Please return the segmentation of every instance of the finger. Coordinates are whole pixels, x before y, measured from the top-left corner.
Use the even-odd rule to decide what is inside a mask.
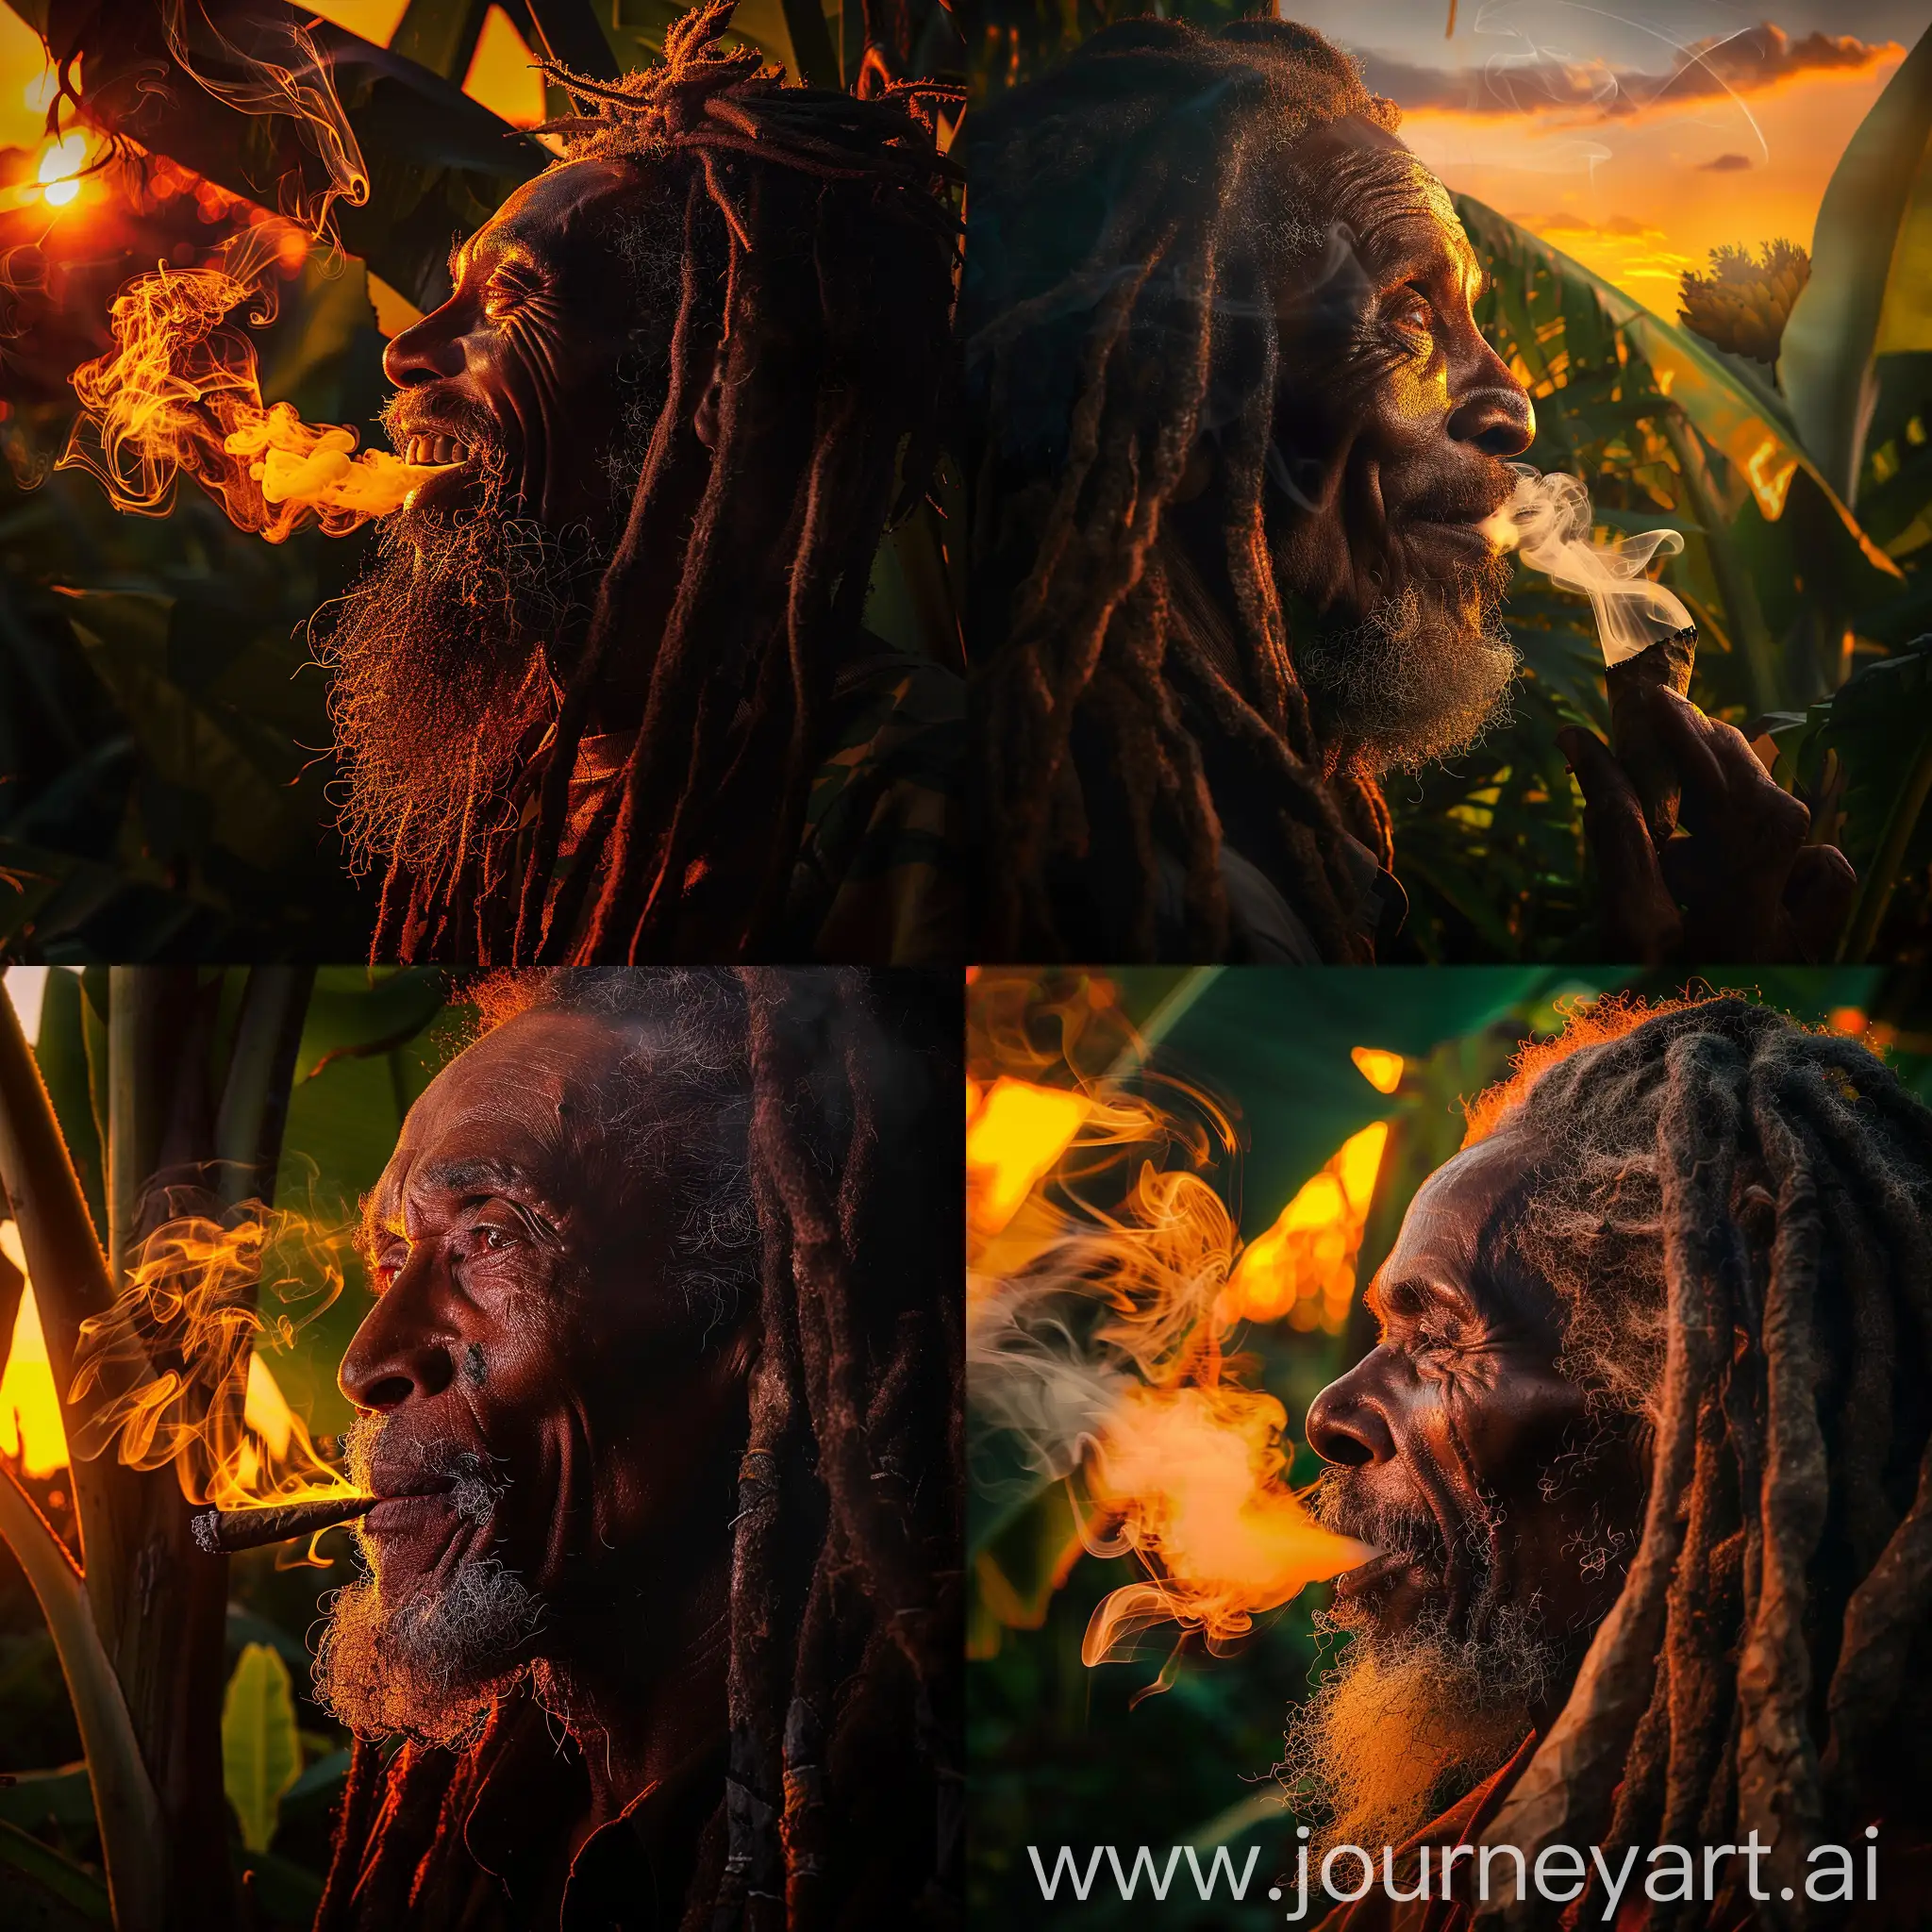
[[[1807,845],[1793,858],[1783,900],[1799,951],[1807,964],[1832,958],[1857,899],[1858,881],[1852,864],[1837,847],[1828,845]]]
[[[1657,685],[1646,693],[1651,721],[1663,749],[1676,765],[1683,787],[1687,813],[1710,814],[1722,808],[1728,792],[1727,778],[1733,775],[1717,753],[1717,734],[1729,729],[1667,687]]]
[[[1558,734],[1558,742],[1570,761],[1585,798],[1584,829],[1597,862],[1603,895],[1606,942],[1624,956],[1649,964],[1662,960],[1674,947],[1680,924],[1675,906],[1665,887],[1640,799],[1625,772],[1606,744],[1590,732],[1569,726]]]

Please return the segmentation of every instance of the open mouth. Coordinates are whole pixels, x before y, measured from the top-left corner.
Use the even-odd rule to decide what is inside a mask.
[[[408,437],[402,447],[403,459],[413,467],[460,466],[469,463],[478,452],[467,441],[447,435],[426,434]]]
[[[1332,1580],[1334,1591],[1339,1598],[1357,1600],[1371,1596],[1385,1586],[1391,1586],[1420,1567],[1420,1560],[1412,1552],[1398,1549],[1379,1552],[1366,1562],[1341,1574]]]

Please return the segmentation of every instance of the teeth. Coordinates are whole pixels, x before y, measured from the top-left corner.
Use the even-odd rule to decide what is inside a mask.
[[[446,436],[415,436],[407,441],[404,450],[404,460],[412,466],[434,467],[467,462],[471,457],[471,447],[459,440]]]

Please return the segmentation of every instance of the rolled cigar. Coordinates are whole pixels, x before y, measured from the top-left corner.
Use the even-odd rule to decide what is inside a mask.
[[[192,1518],[192,1529],[198,1546],[210,1555],[234,1553],[308,1535],[366,1514],[380,1498],[366,1494],[347,1494],[283,1505],[235,1509],[208,1508]]]
[[[1681,696],[1688,696],[1697,638],[1696,626],[1688,625],[1607,670],[1611,746],[1638,794],[1653,842],[1661,850],[1674,833],[1681,801],[1681,778],[1654,729],[1648,705],[1648,691],[1665,685]]]

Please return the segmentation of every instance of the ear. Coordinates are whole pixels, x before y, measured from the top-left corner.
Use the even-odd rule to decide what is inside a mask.
[[[709,377],[692,418],[693,431],[701,444],[709,451],[715,452],[718,441],[720,412],[724,376],[726,347],[722,341],[714,353]]]

